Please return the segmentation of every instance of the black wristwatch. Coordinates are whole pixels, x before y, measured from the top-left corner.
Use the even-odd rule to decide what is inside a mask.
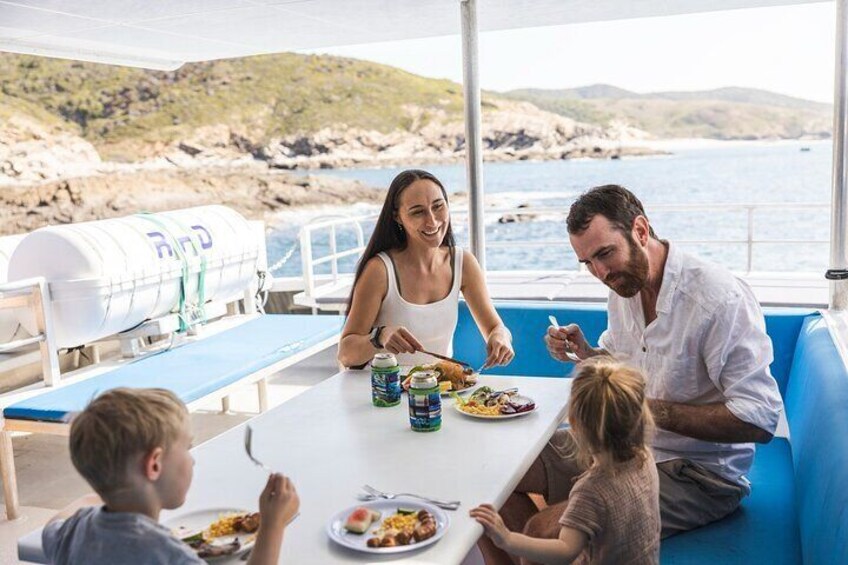
[[[377,326],[371,330],[369,336],[369,340],[372,345],[377,349],[383,349],[383,344],[381,344],[379,339],[381,333],[385,326]]]

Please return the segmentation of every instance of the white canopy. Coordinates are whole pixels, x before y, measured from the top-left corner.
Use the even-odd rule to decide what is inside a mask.
[[[460,0],[0,0],[0,51],[6,51],[172,71],[184,63],[294,50],[460,34]],[[478,7],[478,30],[487,31],[747,8],[808,3],[822,0],[480,0]]]

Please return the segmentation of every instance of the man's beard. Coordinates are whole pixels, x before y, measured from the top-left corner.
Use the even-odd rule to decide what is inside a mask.
[[[640,251],[632,237],[628,234],[627,239],[630,251],[628,261],[623,271],[608,274],[603,281],[606,285],[619,295],[625,298],[630,298],[638,294],[645,285],[648,279],[649,267],[647,257]]]

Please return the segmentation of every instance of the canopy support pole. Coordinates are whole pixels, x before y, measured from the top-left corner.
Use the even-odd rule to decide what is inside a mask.
[[[841,311],[848,309],[848,248],[845,243],[848,236],[848,160],[846,153],[846,143],[848,119],[848,96],[846,96],[846,65],[848,65],[848,20],[848,0],[836,0],[836,21],[833,140],[832,180],[831,238],[830,263],[826,276],[830,281],[829,309]]]
[[[477,0],[460,0],[463,61],[463,83],[465,114],[465,129],[466,137],[465,150],[469,200],[468,205],[469,239],[471,250],[485,273],[486,267],[485,244],[484,204],[482,168],[481,94],[479,82]]]

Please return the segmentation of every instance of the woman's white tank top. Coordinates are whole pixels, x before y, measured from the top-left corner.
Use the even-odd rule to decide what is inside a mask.
[[[386,266],[388,287],[376,321],[376,326],[402,326],[408,329],[428,351],[452,356],[452,341],[458,318],[458,302],[462,280],[463,250],[455,246],[453,256],[453,282],[449,293],[442,299],[436,302],[424,305],[409,303],[400,295],[393,262],[385,251],[378,254]],[[411,366],[436,362],[435,358],[422,353],[397,355],[399,365]]]

